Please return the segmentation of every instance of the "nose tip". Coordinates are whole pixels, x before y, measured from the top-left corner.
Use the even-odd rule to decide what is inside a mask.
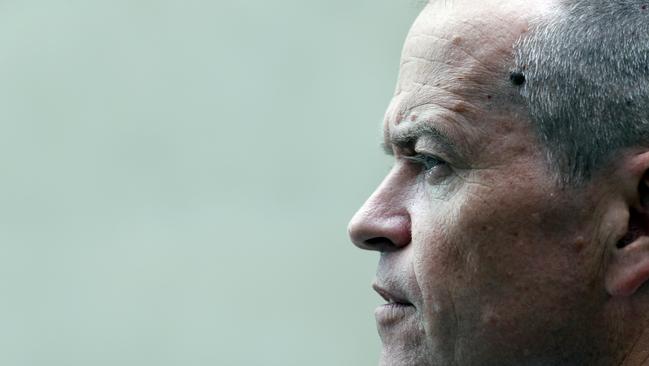
[[[411,217],[408,209],[411,195],[411,188],[410,176],[397,164],[353,217],[348,226],[348,233],[351,240],[356,246],[362,249],[384,252],[395,251],[408,245],[411,241]]]
[[[351,220],[348,227],[348,233],[351,240],[356,246],[362,249],[379,251],[382,252],[395,251],[409,244],[411,240],[411,229],[409,216],[405,213],[392,213],[386,212],[382,213],[375,210],[368,210],[362,208]]]

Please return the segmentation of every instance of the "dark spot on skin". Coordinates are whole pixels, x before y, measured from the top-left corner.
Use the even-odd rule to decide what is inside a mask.
[[[403,115],[402,113],[398,113],[396,117],[394,123],[395,125],[399,125],[402,121],[403,119]]]
[[[467,105],[463,103],[459,103],[455,105],[450,109],[453,110],[455,112],[459,113],[463,113],[467,111]]]
[[[646,10],[647,9],[647,5],[642,5],[641,8],[642,10]]]
[[[492,99],[492,96],[491,95],[487,95],[487,99]]]
[[[580,236],[576,238],[574,245],[574,247],[577,253],[581,252],[585,246],[586,243],[583,237]]]
[[[416,121],[418,116],[416,115],[412,115],[410,118],[411,121],[414,122]]]
[[[524,74],[519,71],[515,71],[510,73],[510,80],[514,86],[520,86],[524,84],[526,80]]]

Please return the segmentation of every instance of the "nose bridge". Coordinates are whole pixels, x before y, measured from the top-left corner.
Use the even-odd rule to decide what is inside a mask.
[[[408,205],[409,199],[409,188],[396,166],[391,171],[356,213],[350,222],[348,230],[352,242],[357,246],[363,249],[383,251],[394,250],[407,245],[410,241],[410,217]]]
[[[402,178],[398,170],[398,167],[394,167],[374,191],[361,208],[367,205],[376,206],[380,207],[384,214],[390,215],[401,209],[406,210],[407,202],[407,189],[406,182]]]

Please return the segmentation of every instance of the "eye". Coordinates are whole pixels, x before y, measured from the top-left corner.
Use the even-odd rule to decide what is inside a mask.
[[[447,179],[454,175],[454,171],[451,165],[446,160],[428,152],[417,151],[413,148],[404,148],[399,150],[398,149],[396,156],[399,157],[407,163],[410,167],[416,171],[418,175],[425,180],[428,184],[439,185]]]
[[[447,164],[445,161],[437,157],[425,154],[415,154],[408,156],[404,156],[405,159],[421,166],[427,173],[436,168],[442,166],[446,166]]]

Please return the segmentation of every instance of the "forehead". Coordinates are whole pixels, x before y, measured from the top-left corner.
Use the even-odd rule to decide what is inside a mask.
[[[401,60],[399,77],[394,97],[386,115],[386,123],[397,123],[424,108],[428,114],[442,114],[452,118],[467,117],[481,111],[501,89],[507,87],[508,65],[512,56],[512,45],[527,29],[527,20],[512,9],[512,3],[488,1],[478,3],[436,1],[426,6],[414,23],[405,42]]]

